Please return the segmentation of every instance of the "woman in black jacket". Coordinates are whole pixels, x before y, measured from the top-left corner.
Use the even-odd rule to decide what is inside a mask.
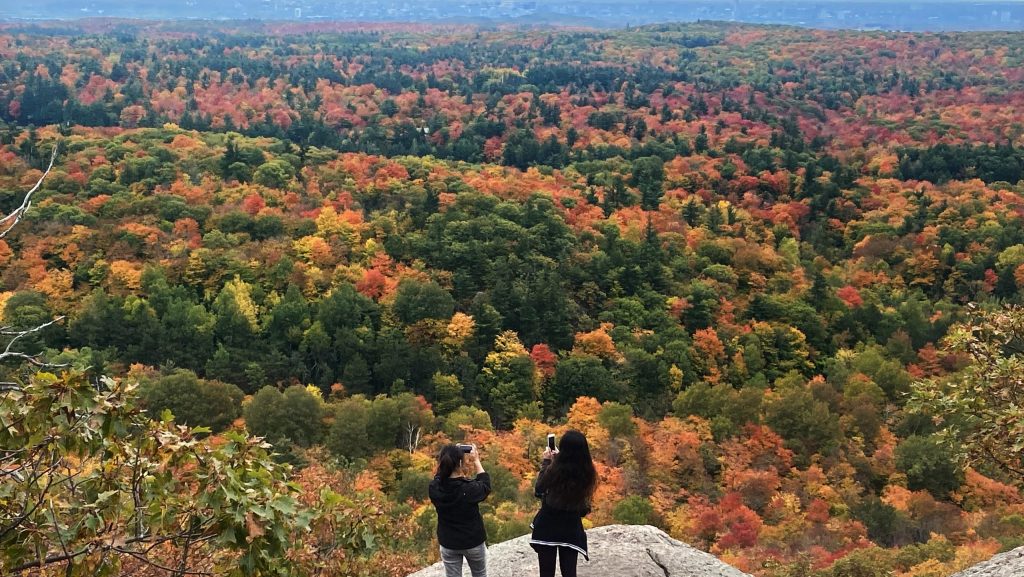
[[[486,532],[478,504],[488,497],[491,489],[490,477],[481,464],[475,445],[466,453],[460,446],[449,445],[442,448],[439,454],[436,473],[429,486],[429,495],[438,515],[437,534],[446,577],[461,577],[463,557],[468,563],[473,577],[486,577]],[[471,471],[474,476],[471,480],[466,473]]]
[[[562,437],[557,451],[545,450],[540,471],[536,480],[535,495],[542,500],[541,508],[533,520],[530,544],[538,554],[540,577],[554,577],[557,557],[562,577],[576,577],[576,566],[579,553],[589,560],[586,535],[581,518],[589,514],[597,480],[596,472],[585,436],[581,432],[570,430]]]

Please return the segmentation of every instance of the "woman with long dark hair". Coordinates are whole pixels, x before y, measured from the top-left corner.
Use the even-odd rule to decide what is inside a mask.
[[[486,533],[482,517],[479,510],[479,503],[486,499],[491,490],[491,482],[481,463],[475,445],[449,445],[442,448],[438,456],[436,473],[429,486],[429,495],[438,515],[437,535],[446,577],[461,577],[463,558],[467,561],[473,577],[486,577]]]
[[[579,553],[589,560],[586,535],[581,519],[589,513],[597,482],[597,476],[586,438],[582,433],[571,429],[561,438],[557,451],[545,450],[535,486],[535,494],[541,501],[541,508],[532,522],[533,531],[530,543],[538,555],[541,577],[554,577],[557,558],[562,577],[576,577],[576,568]]]

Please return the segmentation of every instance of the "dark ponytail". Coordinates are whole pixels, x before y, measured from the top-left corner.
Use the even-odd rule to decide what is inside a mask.
[[[437,467],[435,477],[441,480],[451,477],[454,472],[461,466],[464,454],[460,448],[454,445],[446,445],[439,451]]]

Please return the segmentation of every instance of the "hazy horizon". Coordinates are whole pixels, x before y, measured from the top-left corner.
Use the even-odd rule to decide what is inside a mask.
[[[610,28],[658,23],[716,20],[763,24],[779,24],[828,29],[870,29],[920,31],[1024,30],[1024,0],[983,1],[969,0],[929,0],[910,3],[887,0],[603,0],[462,0],[455,2],[444,0],[370,0],[342,3],[331,0],[134,0],[38,0],[24,3],[2,0],[0,4],[0,21],[13,22],[99,18],[121,18],[145,20],[244,20],[314,22],[332,21],[355,22],[376,22],[579,25]]]

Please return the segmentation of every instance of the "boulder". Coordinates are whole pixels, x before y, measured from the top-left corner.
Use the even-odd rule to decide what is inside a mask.
[[[1010,551],[999,554],[987,561],[975,565],[950,577],[1019,577],[1024,576],[1024,547],[1020,547]]]
[[[612,525],[587,530],[590,556],[589,562],[579,557],[579,573],[588,577],[751,577],[724,563],[713,556],[674,539],[655,527],[641,526]],[[488,547],[488,577],[538,577],[537,555],[529,546],[529,534]],[[439,562],[408,577],[444,577],[443,566]],[[462,573],[469,575],[468,565],[464,564]]]

